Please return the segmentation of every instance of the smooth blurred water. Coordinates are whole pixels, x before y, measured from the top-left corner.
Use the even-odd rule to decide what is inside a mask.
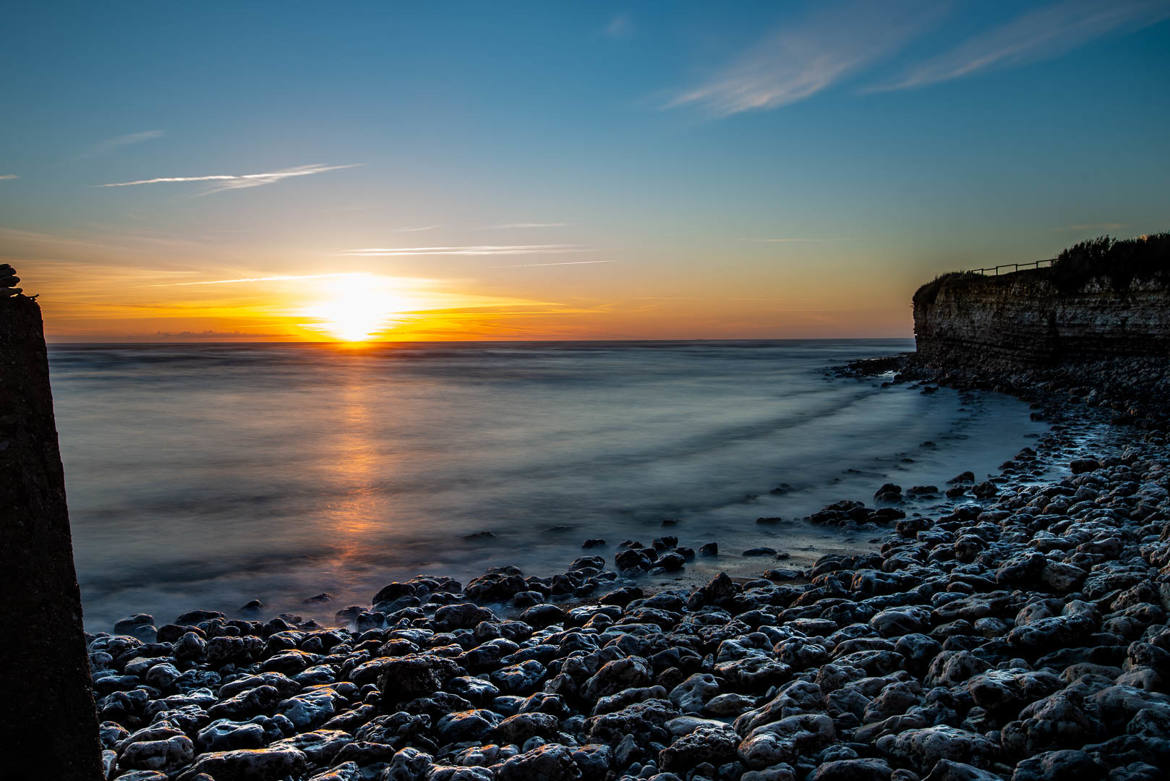
[[[908,340],[845,341],[395,344],[353,348],[324,345],[202,345],[54,346],[49,353],[86,624],[100,630],[130,612],[147,611],[166,622],[185,609],[204,607],[229,611],[258,596],[273,613],[285,609],[326,619],[345,604],[364,603],[386,582],[424,572],[467,578],[490,566],[514,562],[531,575],[562,571],[588,537],[606,538],[608,557],[621,539],[676,534],[683,545],[718,540],[724,556],[689,567],[691,573],[762,570],[766,563],[737,554],[760,543],[792,551],[798,564],[826,551],[858,548],[866,543],[835,530],[816,529],[798,519],[838,498],[868,499],[882,482],[938,483],[965,469],[989,472],[1041,430],[1022,403],[993,395],[965,401],[949,390],[926,396],[914,389],[826,377],[824,369],[851,359],[908,350]],[[326,605],[304,605],[302,599],[324,591],[335,598]],[[754,519],[777,514],[791,522],[763,528]],[[793,486],[783,497],[768,493],[782,482]],[[494,538],[469,540],[463,537],[486,529]],[[671,530],[660,527],[666,517],[680,520]]]

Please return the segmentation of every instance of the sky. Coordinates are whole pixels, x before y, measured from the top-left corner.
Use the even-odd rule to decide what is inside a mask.
[[[0,259],[16,267],[26,294],[37,294],[53,341],[804,338],[910,336],[912,292],[938,273],[1050,257],[1074,242],[1098,235],[1130,236],[1170,230],[1170,0],[1029,2],[824,1],[755,3],[209,2],[9,3],[0,55]]]

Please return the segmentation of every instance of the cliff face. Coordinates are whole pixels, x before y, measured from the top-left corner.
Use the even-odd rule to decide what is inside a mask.
[[[100,748],[82,621],[80,595],[74,568],[62,465],[59,452],[40,309],[33,299],[19,296],[0,298],[0,475],[0,592],[3,596],[6,640],[0,644],[0,727],[0,776],[12,778],[101,779]]]
[[[918,360],[935,368],[971,366],[1012,367],[1038,367],[1125,356],[1170,356],[1170,282],[1163,273],[1119,281],[1102,275],[1081,280],[1071,287],[1049,268],[996,276],[950,274],[921,287],[914,296],[914,315]]]

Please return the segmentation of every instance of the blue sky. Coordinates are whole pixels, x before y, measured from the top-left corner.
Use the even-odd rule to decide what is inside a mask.
[[[0,252],[42,296],[53,334],[89,338],[279,327],[276,310],[251,324],[225,314],[223,305],[183,300],[167,281],[365,273],[416,288],[481,297],[470,335],[631,337],[909,335],[909,296],[919,283],[944,270],[1045,257],[1089,235],[1155,232],[1170,226],[1170,1],[1124,0],[1106,4],[1067,0],[1053,3],[950,2],[696,3],[34,3],[9,6],[0,65],[6,114],[0,133]],[[97,281],[156,288],[157,307],[139,291],[132,302]],[[265,283],[240,283],[259,301]],[[437,338],[457,338],[458,325],[447,324]]]

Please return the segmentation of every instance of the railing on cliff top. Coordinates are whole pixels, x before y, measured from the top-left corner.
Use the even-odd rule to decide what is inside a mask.
[[[998,277],[1001,269],[1012,269],[1012,271],[1004,273],[1014,273],[1022,270],[1037,269],[1045,265],[1051,266],[1056,260],[1056,258],[1050,258],[1031,262],[1021,263],[1007,263],[991,267],[979,268],[965,270],[959,273],[969,274],[974,273],[986,275],[990,273]]]

